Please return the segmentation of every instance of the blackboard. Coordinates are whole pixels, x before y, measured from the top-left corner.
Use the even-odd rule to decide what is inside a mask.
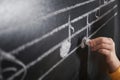
[[[84,38],[93,38],[102,36],[109,37],[113,38],[116,43],[116,50],[119,57],[119,44],[120,38],[118,34],[120,29],[119,26],[119,12],[118,8],[119,1],[113,0],[0,0],[0,80],[109,80],[109,79],[106,73],[106,66],[98,54],[91,52],[89,48],[85,44],[81,45]]]

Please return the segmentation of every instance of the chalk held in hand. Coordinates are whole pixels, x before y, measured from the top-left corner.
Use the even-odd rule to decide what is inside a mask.
[[[88,47],[89,45],[89,43],[90,39],[86,37],[85,36],[82,40],[81,45],[80,43],[81,48],[85,48],[87,44]]]

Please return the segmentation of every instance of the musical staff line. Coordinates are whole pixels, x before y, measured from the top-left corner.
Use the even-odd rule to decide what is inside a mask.
[[[40,16],[40,20],[46,20],[51,17],[55,16],[61,13],[66,12],[73,9],[84,5],[95,1],[96,0],[87,0],[89,1],[84,1],[84,2],[73,5],[65,8],[60,9],[54,12],[48,13],[48,14],[44,16]],[[14,29],[12,28],[7,28],[9,29],[2,30],[0,33],[1,34],[7,31],[12,30]],[[16,30],[15,27],[14,30]]]
[[[3,60],[6,60],[17,64],[21,66],[22,67],[24,68],[22,68],[24,73],[21,79],[22,80],[24,79],[27,73],[27,71],[26,67],[23,62],[22,62],[12,55],[6,52],[1,49],[0,50],[0,62]],[[14,67],[9,67],[7,68],[6,68],[1,71],[4,71],[0,73],[3,73],[7,71],[11,71],[9,70],[13,71],[18,70]],[[0,76],[2,76],[2,74],[0,74]],[[2,70],[1,66],[0,67]],[[0,78],[1,79],[3,77]],[[0,64],[1,64],[2,63],[0,63]]]
[[[69,39],[65,41],[61,44],[60,52],[60,56],[63,58],[64,57],[67,55],[71,47],[71,36],[72,32],[76,31],[75,30],[73,26],[71,24],[71,20],[70,22],[71,16],[69,14],[68,21],[69,25],[68,30],[68,35]]]
[[[96,0],[89,0],[87,1],[73,5],[74,6],[67,7],[54,12],[47,15],[41,18],[43,19],[47,19],[58,14],[68,11],[73,9],[84,5],[95,1]]]
[[[48,52],[43,53],[43,55],[39,57],[38,58],[27,65],[26,66],[27,69],[31,67],[42,60],[43,58],[47,56],[61,46],[61,45],[64,41],[69,39],[69,37],[65,39],[58,44],[53,47],[47,51]],[[93,21],[89,24],[92,25],[103,18],[118,6],[116,5],[111,9],[109,10],[104,14],[100,17],[94,21]],[[71,38],[75,37],[77,35],[88,28],[87,24],[86,26],[79,30],[73,34],[72,33]],[[23,69],[20,70],[15,74],[6,80],[11,80],[23,72]]]
[[[50,36],[51,36],[57,32],[58,32],[63,29],[67,27],[68,27],[69,23],[68,22],[60,26],[57,26],[59,27],[52,30],[52,31],[47,33],[41,37],[37,38],[32,41],[25,44],[9,52],[11,54],[17,54],[21,51],[24,50],[29,47],[37,43]],[[109,2],[98,7],[80,16],[72,20],[71,19],[71,23],[74,23],[82,19],[92,13],[106,6],[115,1],[116,0],[113,0],[109,1]]]
[[[71,52],[66,55],[66,57],[65,57],[59,61],[54,65],[53,66],[53,67],[48,70],[45,74],[41,76],[38,80],[41,80],[46,76],[52,71],[59,65],[66,59],[74,52],[80,47],[80,45],[78,46],[71,51]]]
[[[89,39],[93,36],[106,25],[113,17],[117,16],[118,13],[117,12],[113,15],[115,16],[113,16],[100,27],[90,35],[89,35],[88,39]]]
[[[68,54],[67,56],[59,61],[54,65],[52,66],[54,67],[52,67],[39,78],[38,80],[42,80],[44,78],[51,72],[58,66],[66,59],[73,53],[80,47],[80,45],[76,47],[69,53]],[[93,33],[90,37],[94,35],[103,27],[113,18],[118,14],[116,12],[112,17],[105,22],[102,26]]]

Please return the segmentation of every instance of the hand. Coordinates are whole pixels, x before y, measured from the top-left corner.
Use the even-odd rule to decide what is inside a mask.
[[[90,46],[92,51],[96,51],[105,57],[106,62],[108,66],[109,72],[113,72],[120,66],[120,62],[117,57],[116,54],[115,50],[115,46],[114,42],[111,38],[101,37],[97,37],[99,38],[91,39],[89,42],[89,46]]]

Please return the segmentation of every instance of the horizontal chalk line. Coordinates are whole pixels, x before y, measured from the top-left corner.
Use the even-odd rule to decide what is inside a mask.
[[[45,57],[51,53],[58,48],[59,48],[64,41],[70,39],[68,38],[67,38],[61,42],[46,52],[41,56],[36,59],[36,60],[32,62],[27,65],[26,66],[27,69],[34,65],[40,61]],[[88,28],[87,24],[86,26],[74,33],[71,37],[72,38],[79,34],[81,32]],[[25,70],[22,69],[18,71],[18,72],[8,79],[9,80],[14,77],[18,76],[20,74]],[[108,14],[105,14],[103,15],[96,20],[92,22],[91,22],[90,26],[91,25],[103,18],[103,17],[107,15]],[[108,13],[109,12],[109,14],[111,10],[107,12]],[[115,6],[113,9],[116,8]]]
[[[21,51],[37,43],[50,36],[51,36],[57,32],[67,27],[68,27],[69,23],[67,21],[67,23],[62,25],[57,28],[56,28],[50,32],[48,33],[47,33],[41,37],[36,39],[21,46],[9,52],[9,53],[13,54],[17,54]],[[87,13],[83,14],[83,15],[76,18],[72,20],[71,19],[71,23],[73,23],[78,21],[82,19],[88,15],[94,12],[107,5],[110,4],[110,3],[115,1],[116,0],[112,0],[107,4],[101,5],[101,6],[94,9]]]
[[[90,35],[89,35],[88,39],[89,37],[89,39],[93,36],[106,25],[110,20],[118,14],[117,12],[113,15],[115,16],[113,16],[100,27],[94,32]]]
[[[69,55],[65,55],[67,56],[59,61],[57,62],[59,63],[57,63],[51,68],[43,75],[37,80],[41,80],[46,76],[58,66],[66,59],[74,52],[80,47],[80,45],[75,48],[69,53],[67,54]]]
[[[69,56],[76,50],[81,46],[76,47],[74,50],[71,50],[73,51],[69,53],[66,57],[61,60],[51,68],[43,75],[37,80],[41,80],[51,72],[58,66],[67,58],[69,57],[67,56]],[[95,35],[95,33],[96,33],[104,26],[115,16],[116,16],[116,12],[114,16],[113,16],[107,21],[99,28],[98,27],[97,31],[95,31],[93,35]],[[89,37],[90,38],[92,35]]]
[[[67,7],[54,12],[47,15],[41,18],[43,19],[47,19],[58,14],[68,11],[73,9],[84,5],[92,2],[96,0],[89,0],[87,1],[73,5],[74,6]]]
[[[95,1],[96,0],[89,0],[87,1],[73,5],[59,10],[48,14],[48,15],[42,16],[41,15],[40,20],[47,20],[49,18],[59,14],[73,9],[84,5]],[[16,27],[16,29],[14,28],[8,28],[4,30],[2,29],[0,32],[0,34],[4,33],[11,30],[15,30],[19,28]]]
[[[43,80],[41,79],[45,78],[45,76],[46,76],[51,72],[64,61],[68,56],[67,56],[61,60],[57,63],[51,68],[41,76],[38,80]],[[116,12],[114,16],[113,16],[107,21],[99,28],[97,29],[99,30],[95,31],[93,35],[94,35],[103,27],[114,17],[116,16]],[[74,52],[77,48],[81,47],[79,46],[77,47],[73,50],[71,51]],[[73,54],[71,53],[67,54],[69,55]],[[91,34],[91,36],[92,36],[92,35]]]

